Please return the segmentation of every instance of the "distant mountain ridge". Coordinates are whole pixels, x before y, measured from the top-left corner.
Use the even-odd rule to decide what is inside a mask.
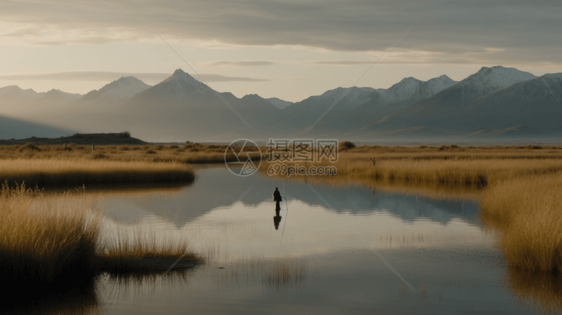
[[[496,66],[486,67],[458,82],[444,75],[425,81],[410,77],[404,79],[387,89],[377,89],[366,87],[336,88],[298,102],[289,102],[276,98],[265,99],[253,93],[239,98],[228,92],[218,92],[179,69],[161,83],[151,86],[133,77],[123,77],[83,96],[52,90],[45,93],[38,93],[30,89],[24,90],[16,86],[0,88],[0,115],[5,111],[26,109],[24,117],[40,122],[82,132],[100,132],[129,130],[139,137],[152,141],[176,141],[184,139],[207,141],[225,141],[243,137],[258,140],[274,137],[330,137],[369,141],[380,139],[408,139],[444,137],[531,136],[542,135],[555,136],[562,132],[562,74],[548,74],[537,78],[533,74],[512,68]]]
[[[98,90],[94,90],[86,94],[81,99],[85,101],[102,100],[110,100],[112,101],[125,100],[129,99],[139,93],[151,87],[151,86],[146,84],[142,81],[136,78],[130,76],[128,77],[123,77],[104,86]]]

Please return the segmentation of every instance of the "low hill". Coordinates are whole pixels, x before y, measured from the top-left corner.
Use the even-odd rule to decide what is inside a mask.
[[[131,137],[128,132],[123,132],[121,133],[102,133],[82,134],[78,133],[71,136],[56,138],[43,138],[33,137],[25,139],[0,140],[0,145],[16,145],[29,143],[33,143],[43,145],[52,145],[70,143],[81,145],[89,145],[93,144],[98,145],[121,145],[128,144],[135,145],[146,144],[148,143],[139,139]]]

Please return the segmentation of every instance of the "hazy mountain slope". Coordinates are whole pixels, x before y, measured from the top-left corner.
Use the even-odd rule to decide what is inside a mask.
[[[486,96],[472,103],[467,110],[467,120],[478,129],[507,128],[517,126],[528,128],[530,131],[537,132],[562,131],[562,73],[548,74],[532,80],[521,82]]]
[[[285,101],[278,98],[268,98],[267,100],[274,105],[280,109],[284,109],[289,106],[290,106],[295,103],[291,102]]]
[[[388,89],[358,88],[337,88],[295,103],[286,102],[277,98],[268,99],[252,94],[239,98],[228,92],[218,92],[179,69],[163,82],[151,87],[132,77],[121,78],[77,100],[72,100],[77,96],[57,90],[41,93],[12,86],[0,88],[0,115],[18,117],[24,121],[40,121],[46,124],[72,130],[92,133],[129,131],[146,141],[226,141],[242,138],[265,140],[271,137],[283,138],[320,137],[370,140],[399,136],[409,138],[434,138],[449,135],[461,136],[495,134],[557,134],[561,128],[562,74],[554,74],[536,78],[531,74],[514,69],[498,66],[485,68],[457,83],[444,75],[427,81],[405,78]],[[343,97],[312,129],[308,130],[344,93]],[[20,116],[14,116],[10,112],[18,112]],[[253,126],[252,130],[242,120]]]
[[[108,84],[102,87],[101,89],[92,91],[83,96],[82,101],[118,101],[127,100],[139,93],[151,87],[140,80],[133,77],[129,76],[127,77],[123,77]]]
[[[348,102],[355,102],[352,106],[340,106],[339,102],[322,120],[314,129],[311,133],[315,135],[319,134],[324,135],[334,135],[338,132],[343,132],[343,134],[354,134],[362,130],[368,129],[373,127],[377,128],[380,124],[384,124],[390,116],[410,107],[416,102],[430,97],[457,83],[443,74],[442,76],[425,81],[423,81],[413,78],[405,78],[387,90],[377,89],[363,88],[365,93],[359,97],[351,98]],[[316,120],[319,114],[314,112],[314,116],[308,120]],[[342,88],[331,91],[336,91],[341,94],[345,89]],[[346,101],[346,97],[341,101]]]
[[[23,89],[18,86],[12,85],[14,86],[8,86],[1,88],[0,89],[0,98],[5,99],[34,99],[40,97],[40,96],[45,93],[38,93],[36,92],[32,89]]]
[[[219,93],[194,78],[180,69],[177,69],[174,74],[162,82],[136,95],[123,106],[118,114],[129,130],[139,136],[150,133],[172,138],[175,134],[185,139],[191,139],[199,137],[228,139],[246,135],[248,136],[255,135],[233,110],[237,112],[257,132],[271,130],[276,123],[276,118],[280,110],[270,102],[256,95],[247,95],[240,99],[229,93]],[[152,131],[146,131],[147,127],[151,127]]]
[[[52,89],[42,95],[36,99],[35,98],[35,102],[45,102],[49,103],[64,102],[72,101],[80,99],[83,96],[80,94],[75,94],[64,92],[60,90],[54,89]]]
[[[480,98],[519,82],[535,79],[535,75],[512,68],[507,68],[500,66],[490,67],[482,67],[479,71],[456,84],[444,90],[425,100],[420,101],[410,108],[393,115],[382,126],[378,126],[374,129],[381,128],[385,130],[394,129],[401,129],[415,127],[421,127],[442,133],[451,134],[468,132],[474,128],[466,118],[465,115],[468,105]]]
[[[24,90],[17,86],[9,86],[0,89],[0,115],[5,115],[13,117],[20,117],[26,120],[31,117],[33,117],[40,121],[44,120],[50,125],[43,114],[64,111],[66,105],[80,98],[81,94],[73,94],[54,89],[47,92],[38,93],[31,89]]]
[[[71,133],[71,131],[60,128],[56,128],[41,124],[2,116],[0,116],[0,139],[17,139],[34,137],[58,137],[67,135]]]
[[[353,87],[350,89],[340,87],[326,92],[317,96],[312,96],[302,101],[296,103],[284,109],[280,115],[284,128],[291,131],[293,133],[297,133],[309,127],[331,107],[333,107],[322,120],[318,126],[316,132],[328,125],[332,125],[348,112],[353,110],[362,104],[374,97],[380,97],[380,93],[371,88],[363,88]]]

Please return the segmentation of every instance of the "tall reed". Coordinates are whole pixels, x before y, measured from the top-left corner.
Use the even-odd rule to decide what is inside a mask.
[[[547,176],[533,176],[503,181],[492,186],[486,191],[482,200],[482,217],[485,223],[501,232],[501,248],[508,263],[513,266],[533,271],[562,272],[562,178],[560,174]]]
[[[89,196],[81,193],[67,193],[53,197],[44,195],[41,191],[28,189],[23,185],[11,189],[7,184],[3,184],[0,191],[0,276],[5,282],[10,279],[26,283],[50,283],[64,281],[73,281],[79,279],[90,280],[101,272],[106,272],[115,274],[141,271],[147,273],[162,272],[164,263],[167,269],[175,259],[182,258],[178,268],[188,268],[203,261],[193,253],[186,253],[187,247],[186,242],[174,243],[161,242],[148,233],[144,233],[134,242],[118,239],[112,241],[101,234],[102,214],[97,211],[91,211],[93,203]],[[164,262],[157,258],[167,258]]]
[[[25,182],[27,186],[32,187],[36,186],[43,187],[55,186],[78,187],[85,185],[91,185],[155,183],[168,183],[191,182],[194,178],[194,172],[190,166],[174,163],[125,162],[113,161],[94,161],[17,159],[15,160],[0,160],[0,182],[7,181],[11,184]]]
[[[67,196],[63,196],[62,201],[46,198],[40,191],[27,189],[24,185],[11,189],[4,183],[0,192],[0,275],[5,278],[14,278],[20,280],[36,280],[42,282],[51,282],[62,276],[91,276],[95,269],[94,264],[99,233],[100,216],[86,210],[86,200],[72,200]]]

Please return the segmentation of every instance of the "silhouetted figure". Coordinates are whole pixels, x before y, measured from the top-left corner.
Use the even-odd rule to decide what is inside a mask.
[[[92,144],[92,152],[94,152],[95,148],[95,144]]]
[[[279,210],[276,210],[276,216],[273,218],[274,222],[274,226],[277,231],[282,218],[279,214]]]
[[[278,212],[280,209],[280,203],[282,200],[282,198],[279,191],[277,187],[276,187],[273,193],[273,201],[277,202],[276,203],[276,207],[277,215],[279,215]]]

